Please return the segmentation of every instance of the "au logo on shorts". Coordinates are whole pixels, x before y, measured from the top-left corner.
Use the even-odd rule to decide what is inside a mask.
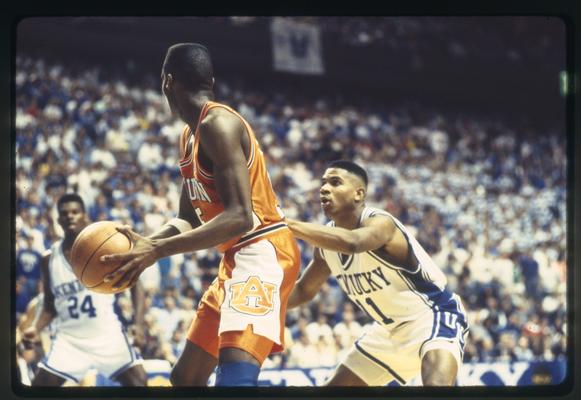
[[[276,285],[266,282],[261,281],[259,277],[255,276],[251,276],[244,282],[233,283],[230,287],[230,291],[232,295],[230,305],[233,309],[246,314],[257,315],[265,315],[273,310],[273,296],[276,291]]]

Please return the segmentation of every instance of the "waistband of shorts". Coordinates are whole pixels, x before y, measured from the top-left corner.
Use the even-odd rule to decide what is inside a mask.
[[[250,244],[255,242],[264,237],[273,233],[289,229],[287,223],[281,221],[257,229],[241,237],[229,250],[237,250]]]

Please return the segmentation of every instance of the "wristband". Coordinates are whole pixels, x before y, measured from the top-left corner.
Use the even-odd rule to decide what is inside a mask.
[[[174,227],[181,233],[183,233],[192,230],[192,225],[187,221],[183,219],[178,218],[174,218],[170,220],[164,225],[170,225]]]

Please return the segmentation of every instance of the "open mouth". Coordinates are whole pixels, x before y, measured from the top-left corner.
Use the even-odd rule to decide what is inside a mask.
[[[331,200],[327,198],[321,198],[321,206],[324,208],[326,208],[330,206],[331,204]]]

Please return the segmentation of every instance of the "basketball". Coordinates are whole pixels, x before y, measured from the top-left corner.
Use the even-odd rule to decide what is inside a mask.
[[[104,283],[103,279],[106,275],[114,271],[122,265],[122,263],[108,263],[100,261],[100,257],[104,255],[127,252],[131,249],[132,244],[129,238],[115,229],[122,225],[118,222],[108,221],[101,221],[89,225],[80,232],[74,242],[71,251],[71,263],[75,274],[81,283],[90,290],[100,293],[116,293],[124,290],[128,287],[123,287],[116,289],[111,288],[115,281]]]

